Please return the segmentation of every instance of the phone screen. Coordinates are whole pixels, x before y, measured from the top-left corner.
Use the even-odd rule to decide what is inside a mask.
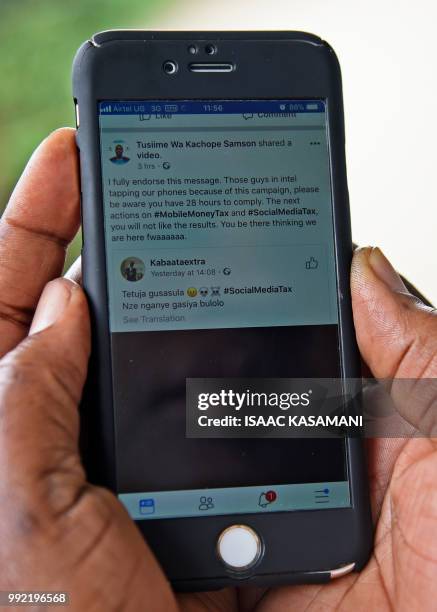
[[[185,436],[185,383],[187,378],[271,378],[275,377],[322,378],[340,377],[338,309],[326,102],[322,100],[107,100],[99,102],[99,115],[115,429],[117,486],[119,496],[135,520],[341,507],[350,506],[345,443],[340,439],[192,439]]]

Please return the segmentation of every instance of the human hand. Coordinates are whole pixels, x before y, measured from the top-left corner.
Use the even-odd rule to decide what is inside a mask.
[[[370,561],[361,573],[353,573],[325,585],[307,585],[281,588],[248,593],[245,610],[256,608],[256,612],[319,612],[324,610],[365,611],[403,610],[422,612],[434,609],[437,598],[437,439],[422,437],[409,439],[370,439],[368,447],[368,456],[372,506],[376,527],[374,551]],[[409,293],[401,279],[379,249],[363,248],[355,252],[352,265],[351,280],[354,319],[358,343],[362,357],[376,378],[429,379],[437,378],[437,313]],[[418,394],[414,408],[403,406],[403,415],[415,426],[425,423],[431,428],[435,415],[437,398]],[[398,392],[408,387],[399,382]],[[428,385],[425,389],[435,389],[434,385]]]
[[[79,228],[80,219],[77,157],[73,130],[59,130],[42,143],[31,159],[13,194],[0,223],[0,570],[0,590],[43,590],[69,592],[71,609],[83,612],[93,610],[147,610],[171,612],[179,607],[160,567],[122,505],[109,491],[88,484],[78,453],[79,416],[78,407],[86,374],[90,343],[89,317],[86,300],[80,286],[70,280],[60,279],[67,246]],[[197,605],[188,598],[185,604],[195,611]],[[226,593],[218,595],[219,600],[228,597]]]
[[[375,555],[362,573],[351,575],[324,586],[287,587],[263,591],[256,589],[227,589],[213,594],[185,595],[175,599],[160,568],[122,506],[111,493],[87,484],[78,453],[78,406],[86,373],[89,345],[89,326],[86,302],[80,287],[68,280],[53,280],[38,299],[46,283],[61,274],[66,247],[79,226],[79,196],[74,131],[62,130],[52,135],[35,154],[15,191],[0,225],[0,390],[0,542],[0,590],[68,590],[73,610],[149,609],[154,610],[255,610],[266,612],[304,609],[308,610],[365,608],[427,610],[436,595],[431,578],[436,566],[436,488],[434,484],[436,465],[435,441],[427,440],[375,440],[370,455],[372,490],[377,515],[378,500],[385,494],[385,501],[378,522]],[[436,376],[437,333],[435,317],[403,293],[400,279],[386,265],[377,251],[361,250],[354,258],[352,281],[355,321],[361,352],[375,376],[418,376],[420,363],[427,363],[427,377]],[[409,496],[401,495],[408,486]]]

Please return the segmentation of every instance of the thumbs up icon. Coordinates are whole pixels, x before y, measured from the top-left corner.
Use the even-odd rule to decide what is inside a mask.
[[[305,268],[308,270],[313,270],[318,268],[318,260],[311,256],[310,259],[305,262]]]

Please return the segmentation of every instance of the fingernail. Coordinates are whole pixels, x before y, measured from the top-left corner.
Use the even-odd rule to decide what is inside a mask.
[[[369,256],[369,263],[374,273],[393,291],[407,291],[406,287],[401,278],[389,261],[378,247],[373,247]]]
[[[66,279],[57,279],[48,283],[44,289],[37,306],[37,308],[30,328],[29,335],[39,332],[53,324],[60,318],[65,311],[70,301],[72,293],[75,287],[75,283]]]

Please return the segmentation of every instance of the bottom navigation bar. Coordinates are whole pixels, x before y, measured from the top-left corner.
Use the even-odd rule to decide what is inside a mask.
[[[131,517],[135,520],[174,518],[213,515],[239,514],[329,508],[350,507],[349,483],[345,481],[340,482],[271,485],[231,488],[204,489],[181,491],[168,491],[120,494],[119,498],[127,509]]]

